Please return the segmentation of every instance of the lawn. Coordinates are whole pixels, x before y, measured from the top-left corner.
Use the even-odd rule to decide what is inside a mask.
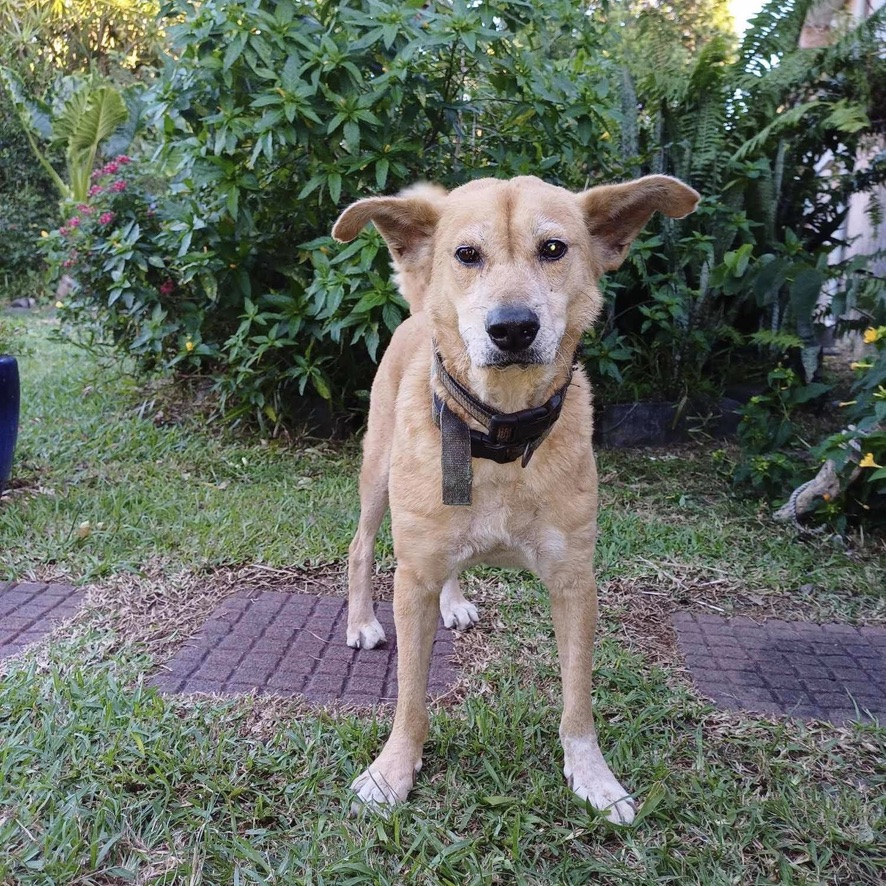
[[[602,510],[597,565],[602,604],[595,687],[601,744],[617,776],[644,802],[637,824],[621,830],[573,799],[560,774],[558,681],[554,642],[543,588],[526,574],[483,569],[468,574],[468,593],[481,607],[481,624],[455,643],[464,672],[454,698],[435,704],[423,769],[409,803],[388,817],[348,817],[348,784],[372,759],[389,727],[391,710],[325,711],[282,699],[169,698],[144,682],[230,589],[328,570],[343,560],[357,519],[357,445],[263,439],[210,425],[167,384],[136,382],[119,366],[55,340],[51,317],[22,320],[22,337],[34,353],[22,360],[23,412],[15,486],[0,504],[0,580],[67,580],[88,588],[85,610],[47,643],[0,668],[0,884],[232,883],[336,884],[586,884],[875,884],[884,878],[886,730],[866,724],[850,727],[722,713],[695,694],[675,651],[667,617],[671,608],[883,624],[886,551],[882,538],[806,537],[771,522],[767,506],[731,495],[712,442],[674,451],[601,452]],[[394,567],[386,528],[378,549],[381,579]]]

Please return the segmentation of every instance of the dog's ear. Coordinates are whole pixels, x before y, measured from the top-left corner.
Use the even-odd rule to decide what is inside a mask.
[[[349,206],[337,220],[332,230],[332,237],[341,242],[352,241],[369,221],[373,222],[388,244],[395,261],[407,259],[426,244],[432,235],[440,217],[439,200],[446,192],[430,186],[412,188],[397,197],[376,197],[363,199]]]
[[[600,251],[604,271],[615,270],[621,265],[631,244],[656,210],[672,218],[682,218],[695,210],[700,196],[695,190],[674,178],[662,175],[651,175],[631,182],[595,187],[578,195],[591,236]]]

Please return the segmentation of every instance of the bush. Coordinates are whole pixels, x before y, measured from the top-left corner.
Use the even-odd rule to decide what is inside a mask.
[[[795,422],[798,410],[830,391],[830,385],[818,382],[808,384],[791,368],[779,366],[768,374],[766,391],[752,397],[748,403],[739,410],[742,416],[738,429],[738,439],[741,449],[741,458],[733,473],[734,483],[770,497],[784,496],[802,481],[809,469],[804,457],[808,449],[800,439]]]
[[[852,388],[852,399],[842,404],[844,411],[844,430],[827,438],[813,451],[821,461],[833,460],[842,482],[842,491],[839,497],[825,503],[822,515],[834,522],[841,532],[845,527],[847,514],[863,514],[879,508],[881,519],[886,505],[886,324],[878,327],[869,327],[864,333],[864,341],[873,347],[873,353],[851,365],[856,375]]]
[[[654,4],[631,17],[630,12],[646,4],[613,4],[612,15],[624,17],[613,30],[613,55],[623,60],[621,145],[625,164],[632,162],[637,172],[668,172],[693,185],[706,198],[688,224],[657,219],[635,245],[631,256],[611,281],[604,337],[611,334],[634,354],[614,395],[679,397],[705,390],[715,394],[726,379],[754,368],[761,379],[788,347],[806,382],[814,380],[821,357],[815,326],[822,291],[842,297],[858,262],[832,263],[832,253],[843,245],[841,228],[850,194],[875,190],[886,178],[886,155],[876,155],[867,169],[859,161],[868,145],[884,135],[883,98],[886,71],[882,51],[886,14],[882,9],[864,22],[841,33],[833,45],[813,50],[799,49],[798,38],[813,0],[771,1],[753,19],[740,45],[714,27],[694,50],[677,44],[668,5]]]
[[[592,60],[597,25],[566,3],[483,4],[351,2],[347,3],[178,1],[168,4],[173,57],[152,96],[152,116],[160,137],[159,162],[173,174],[167,199],[158,199],[150,225],[140,211],[114,253],[114,279],[102,276],[111,261],[104,237],[78,257],[78,271],[87,282],[70,311],[75,316],[89,306],[119,346],[165,366],[184,363],[214,375],[229,416],[251,413],[276,424],[294,392],[310,390],[340,405],[354,404],[369,385],[378,351],[406,311],[391,283],[386,249],[372,229],[342,250],[327,235],[341,207],[373,192],[392,192],[425,177],[451,186],[474,176],[534,173],[573,187],[620,173],[607,144],[616,123],[608,96],[607,72]],[[570,56],[540,68],[537,58],[568,33]],[[176,286],[174,298],[164,298],[157,287],[160,266]]]
[[[76,281],[74,289],[59,306],[62,320],[76,327],[78,336],[93,343],[106,335],[113,344],[128,350],[147,371],[166,361],[159,344],[168,331],[164,322],[170,305],[177,314],[179,309],[175,303],[176,289],[170,260],[162,251],[162,229],[154,187],[159,182],[148,175],[143,165],[133,163],[127,155],[119,155],[94,172],[86,203],[67,202],[68,216],[64,224],[45,238],[44,249],[58,271]],[[187,328],[182,333],[180,352],[186,354]],[[97,310],[99,300],[103,309]]]
[[[3,104],[4,96],[0,92],[0,238],[4,246],[0,252],[0,292],[11,298],[23,295],[32,295],[33,275],[40,231],[52,227],[57,211],[57,203],[51,181],[33,156],[25,135],[14,113]]]

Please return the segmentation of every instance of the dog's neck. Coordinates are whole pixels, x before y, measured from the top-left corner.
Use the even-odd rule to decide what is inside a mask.
[[[442,362],[448,374],[492,411],[503,413],[512,413],[540,406],[547,402],[554,393],[563,386],[572,373],[573,351],[569,350],[566,357],[562,351],[556,363],[543,365],[515,365],[504,367],[474,367],[463,353],[452,359],[448,359],[446,353],[441,353]],[[444,399],[448,399],[436,378],[433,382],[433,390]]]

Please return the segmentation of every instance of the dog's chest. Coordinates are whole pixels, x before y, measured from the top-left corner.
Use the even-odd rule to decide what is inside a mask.
[[[473,503],[458,521],[458,535],[456,547],[460,564],[479,563],[525,568],[536,570],[541,562],[562,557],[566,549],[566,539],[562,531],[555,526],[549,508],[525,487],[506,482],[485,482],[481,471],[475,479]]]

